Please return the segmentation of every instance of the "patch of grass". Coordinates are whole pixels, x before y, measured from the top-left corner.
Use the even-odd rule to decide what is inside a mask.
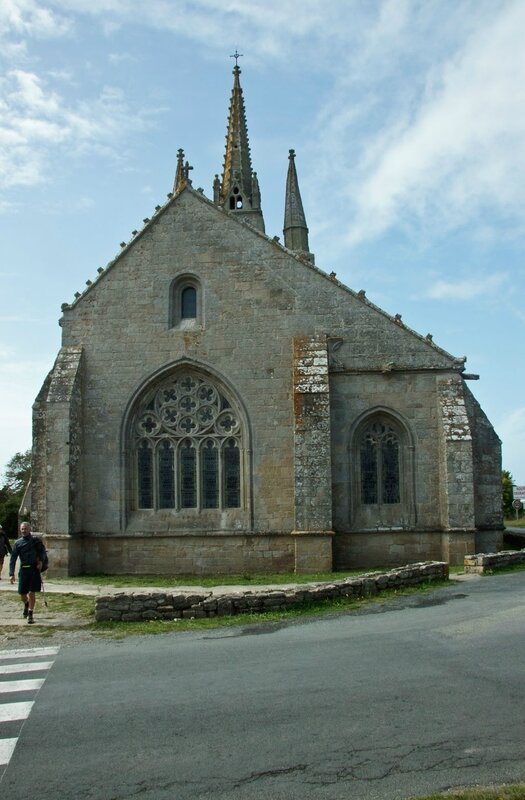
[[[95,606],[95,597],[79,595],[71,593],[64,594],[58,593],[47,594],[47,608],[46,613],[66,614],[77,616],[79,619],[94,618]],[[17,608],[21,611],[22,607],[19,596],[9,592],[0,591],[0,598],[2,607]],[[35,614],[45,608],[44,596],[40,593],[37,597]]]
[[[441,794],[435,794],[421,798],[415,798],[412,800],[525,800],[525,784],[519,784],[500,787],[499,788],[481,787],[470,789],[448,792]]]
[[[521,517],[521,518],[517,520],[515,519],[506,519],[504,522],[505,526],[508,527],[521,528],[525,528],[525,517]]]
[[[523,571],[525,570],[525,564],[516,564],[494,569],[487,569],[482,575],[487,576]]]
[[[113,586],[118,588],[141,587],[175,588],[181,586],[201,586],[208,588],[219,586],[243,585],[243,586],[298,584],[317,582],[330,582],[367,573],[389,571],[392,567],[386,567],[372,570],[363,569],[343,572],[333,572],[299,575],[294,573],[256,574],[249,573],[233,575],[197,576],[121,575],[110,575],[98,574],[77,576],[73,578],[48,578],[48,583],[73,584],[78,583],[90,585]]]
[[[86,596],[69,593],[66,594],[55,593],[47,595],[48,606],[48,610],[54,613],[63,614],[73,614],[81,618],[94,617],[95,607],[95,598],[92,596]]]

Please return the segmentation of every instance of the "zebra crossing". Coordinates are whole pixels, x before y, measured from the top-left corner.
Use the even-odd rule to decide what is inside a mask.
[[[3,774],[12,756],[24,722],[30,713],[38,692],[43,684],[59,650],[59,647],[40,647],[5,651],[0,651],[0,779]]]

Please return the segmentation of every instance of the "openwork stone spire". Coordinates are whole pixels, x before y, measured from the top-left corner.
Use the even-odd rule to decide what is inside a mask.
[[[239,78],[241,71],[236,62],[233,70],[234,80],[230,104],[226,140],[226,148],[223,169],[222,180],[219,185],[217,175],[214,184],[214,202],[228,211],[237,215],[264,232],[264,222],[260,204],[260,191],[256,173],[252,171],[251,158],[246,121],[243,93]],[[240,55],[236,53],[236,60]]]
[[[302,203],[295,164],[295,150],[289,149],[289,163],[286,186],[284,224],[284,243],[287,248],[307,257],[313,264],[315,256],[309,252],[308,229]]]

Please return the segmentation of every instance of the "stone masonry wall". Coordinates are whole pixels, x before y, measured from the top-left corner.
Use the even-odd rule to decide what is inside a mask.
[[[279,590],[267,590],[224,593],[214,595],[211,591],[206,593],[169,591],[161,592],[136,592],[102,596],[97,598],[95,616],[97,621],[127,621],[191,619],[251,613],[255,614],[267,611],[286,610],[307,603],[343,597],[356,598],[376,595],[384,590],[408,587],[432,581],[448,580],[448,565],[443,562],[427,562],[407,566],[385,573],[371,573],[330,583],[320,583],[297,585]]]
[[[474,530],[475,524],[474,477],[472,447],[472,433],[465,404],[463,380],[460,375],[442,377],[438,382],[438,402],[440,410],[441,434],[441,508],[443,529]]]
[[[471,429],[476,431],[476,435],[473,439],[473,463],[475,482],[474,486],[475,502],[475,521],[476,527],[480,533],[476,537],[476,546],[479,551],[487,551],[490,544],[497,547],[502,544],[503,514],[501,500],[501,442],[482,409],[466,385],[464,389],[466,411],[470,419]],[[491,530],[493,533],[493,542],[489,539]]]
[[[482,553],[465,556],[464,562],[465,572],[468,573],[482,574],[488,571],[500,569],[516,565],[525,564],[525,549],[515,551],[507,551],[499,553]]]
[[[331,469],[330,408],[328,373],[328,359],[326,337],[303,337],[294,339],[294,436],[295,458],[295,531],[330,531],[332,527]]]

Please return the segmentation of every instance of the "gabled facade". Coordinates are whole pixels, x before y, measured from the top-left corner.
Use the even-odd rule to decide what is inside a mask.
[[[194,574],[293,571],[302,572],[397,564],[434,558],[459,563],[465,554],[499,546],[502,531],[499,439],[465,383],[464,363],[422,337],[314,265],[294,159],[290,150],[285,205],[284,246],[265,234],[257,174],[252,170],[239,68],[235,66],[223,175],[214,177],[213,202],[191,187],[189,166],[180,150],[174,189],[168,200],[74,302],[62,305],[62,347],[34,405],[34,440],[31,514],[34,529],[46,535],[57,569],[66,575],[84,572]]]

